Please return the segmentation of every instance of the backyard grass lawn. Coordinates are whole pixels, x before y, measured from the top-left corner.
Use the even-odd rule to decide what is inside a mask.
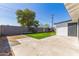
[[[41,39],[47,37],[52,36],[56,34],[55,32],[47,32],[43,33],[36,33],[26,34],[26,35],[37,39]]]

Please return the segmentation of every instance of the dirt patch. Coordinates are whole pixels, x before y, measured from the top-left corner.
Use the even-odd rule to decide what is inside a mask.
[[[26,36],[24,35],[17,35],[15,36],[7,36],[8,40],[12,41],[16,41],[17,39],[26,38]]]
[[[10,46],[14,46],[20,44],[17,40],[18,39],[26,38],[26,36],[24,35],[18,35],[14,36],[7,36]]]

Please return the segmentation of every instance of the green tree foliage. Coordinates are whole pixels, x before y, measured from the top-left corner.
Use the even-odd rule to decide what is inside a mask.
[[[49,28],[49,24],[45,24],[44,26],[45,28]]]
[[[36,27],[40,26],[39,25],[39,21],[35,20],[34,21],[33,25]]]
[[[38,27],[39,25],[39,21],[35,20],[35,15],[36,15],[34,11],[27,9],[23,9],[25,10],[17,10],[16,12],[18,23],[20,23],[22,27],[23,25],[25,28],[25,26],[29,27],[33,26]]]

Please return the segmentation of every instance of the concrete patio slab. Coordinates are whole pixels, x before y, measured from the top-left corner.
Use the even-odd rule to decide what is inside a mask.
[[[27,38],[19,39],[17,41],[22,44],[34,46],[38,45],[38,44],[40,40],[34,38],[28,37]]]
[[[35,40],[34,38],[30,38],[30,37],[17,40],[22,44],[14,46],[12,48],[15,55],[16,56],[62,56],[60,55],[64,56],[62,55],[67,56],[79,56],[79,42],[77,38],[75,37],[66,37],[57,36],[53,36],[39,40]]]
[[[36,56],[37,55],[37,51],[34,47],[27,45],[22,44],[20,45],[19,45],[12,47],[13,51],[16,57],[17,56]]]

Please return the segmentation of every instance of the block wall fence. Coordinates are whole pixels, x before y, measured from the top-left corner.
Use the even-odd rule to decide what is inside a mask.
[[[0,36],[3,35],[18,35],[27,33],[31,33],[27,27],[15,26],[2,25],[0,25]],[[49,31],[48,28],[37,28],[37,30],[36,28],[37,32],[45,32]]]

